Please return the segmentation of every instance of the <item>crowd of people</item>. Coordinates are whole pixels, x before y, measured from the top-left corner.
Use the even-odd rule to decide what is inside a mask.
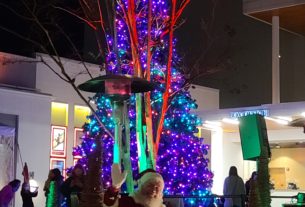
[[[127,203],[129,207],[163,207],[163,194],[164,182],[162,176],[153,170],[148,170],[140,173],[138,180],[138,190],[129,196],[125,197],[118,197],[118,193],[121,186],[125,181],[126,177],[126,173],[122,172],[118,164],[114,164],[112,167],[112,186],[106,190],[104,197],[104,203],[108,206],[121,207]],[[68,178],[64,181],[62,176],[60,170],[56,168],[51,170],[46,181],[43,189],[45,193],[46,200],[45,207],[60,207],[64,202],[66,207],[79,207],[80,194],[84,186],[84,177],[85,171],[81,165],[77,164],[74,167]],[[247,205],[251,181],[256,179],[257,173],[253,171],[251,178],[244,184],[242,178],[238,176],[237,169],[234,165],[229,169],[229,176],[225,179],[223,191],[224,197],[224,207],[240,207]],[[13,198],[15,193],[19,188],[21,184],[21,180],[13,180],[1,189],[0,194],[0,207],[8,207]],[[32,192],[28,181],[26,178],[22,185],[21,194],[23,205],[22,207],[34,207],[32,198],[37,196],[38,192],[37,189]]]
[[[152,169],[141,172],[137,180],[138,182],[138,190],[131,195],[122,197],[118,196],[119,190],[125,181],[127,173],[122,171],[117,163],[112,166],[112,186],[107,189],[104,196],[104,205],[111,207],[119,207],[126,206],[126,201],[129,207],[164,207],[163,202],[163,196],[164,182],[162,176]],[[58,207],[62,206],[71,207],[79,207],[80,195],[84,186],[84,177],[85,171],[81,165],[77,164],[74,167],[68,178],[64,181],[59,169],[54,169],[50,170],[47,180],[45,182],[43,189],[45,193],[46,200],[45,207]],[[14,196],[15,192],[19,189],[21,182],[20,180],[15,180],[11,182],[0,191],[0,207],[8,207]],[[32,198],[37,196],[37,188],[35,192],[31,192],[28,182],[22,184],[21,194],[23,202],[23,207],[34,207]]]
[[[84,170],[81,165],[77,164],[73,169],[70,176],[64,181],[62,176],[60,170],[56,168],[50,170],[47,180],[45,182],[43,189],[45,193],[46,200],[45,207],[61,207],[64,202],[66,202],[65,207],[78,207],[79,195],[82,190],[84,183]],[[22,185],[20,180],[15,179],[2,188],[0,192],[0,207],[8,207],[13,199],[15,194],[21,186],[22,207],[34,207],[32,198],[38,196],[38,187],[33,192],[30,188],[29,180],[25,179]],[[23,171],[23,175],[25,176]]]

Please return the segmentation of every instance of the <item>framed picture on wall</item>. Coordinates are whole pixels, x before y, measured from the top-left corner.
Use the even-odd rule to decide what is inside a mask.
[[[74,147],[78,146],[79,144],[80,146],[83,140],[82,135],[83,137],[83,129],[81,128],[75,128],[74,133]]]
[[[51,156],[64,157],[66,156],[66,142],[67,144],[66,135],[66,127],[58,126],[52,126],[51,139]]]
[[[81,145],[81,144],[83,140],[83,129],[81,128],[75,128],[74,131],[74,142],[73,146],[75,147]],[[81,156],[74,156],[74,158],[81,158]]]
[[[50,169],[58,168],[61,172],[61,173],[63,176],[64,178],[66,174],[65,171],[66,167],[66,163],[64,158],[51,158],[50,161]]]

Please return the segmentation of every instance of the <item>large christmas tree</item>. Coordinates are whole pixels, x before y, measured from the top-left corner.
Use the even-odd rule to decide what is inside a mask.
[[[175,49],[175,41],[173,37],[174,28],[179,17],[189,1],[182,1],[178,4],[177,0],[146,0],[140,1],[122,0],[117,2],[113,5],[114,11],[115,27],[113,32],[107,36],[107,51],[105,61],[107,74],[127,74],[147,79],[155,84],[155,90],[150,93],[144,94],[132,95],[129,100],[124,102],[126,106],[126,115],[130,119],[124,119],[122,135],[124,141],[130,136],[130,153],[121,149],[124,156],[130,156],[133,176],[147,168],[154,167],[161,173],[165,181],[165,194],[170,195],[180,194],[185,195],[207,195],[212,185],[212,174],[208,168],[208,161],[205,157],[207,153],[208,147],[202,143],[202,139],[197,138],[194,134],[198,132],[197,126],[200,125],[200,119],[190,111],[198,107],[188,91],[185,75],[180,69],[181,61]],[[84,125],[83,143],[74,150],[74,155],[83,156],[78,162],[86,166],[88,155],[93,152],[96,147],[96,137],[101,138],[103,142],[103,160],[102,175],[104,186],[109,186],[111,181],[111,167],[113,160],[113,138],[100,126],[99,121],[103,123],[110,133],[114,133],[113,107],[110,98],[103,94],[96,94],[93,99],[97,106],[96,114],[99,120],[94,116],[89,117],[90,121]],[[188,206],[203,206],[202,200],[188,200]]]

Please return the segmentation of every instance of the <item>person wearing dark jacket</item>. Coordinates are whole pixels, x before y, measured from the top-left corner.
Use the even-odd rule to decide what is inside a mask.
[[[29,182],[25,182],[22,184],[21,195],[23,203],[22,207],[34,207],[34,205],[32,199],[32,198],[37,196],[38,194],[38,188],[33,192],[31,192],[30,187],[30,186]]]
[[[247,181],[246,181],[245,185],[246,195],[246,199],[245,197],[247,204],[249,200],[250,187],[251,181],[252,181],[256,180],[257,176],[257,172],[255,171],[253,172],[252,173],[251,178]]]
[[[24,178],[24,179],[21,190],[21,194],[22,200],[23,202],[22,207],[34,207],[34,202],[33,204],[32,198],[37,196],[38,194],[38,187],[34,188],[33,186],[31,190],[30,181],[29,172],[27,163],[25,161],[23,168],[22,174]],[[32,189],[33,191],[33,192],[31,191]]]
[[[45,184],[43,190],[45,191],[46,201],[46,207],[60,207],[63,199],[62,200],[62,195],[60,191],[60,188],[63,182],[63,178],[59,169],[57,168],[50,170],[48,177],[48,178],[45,182]]]
[[[80,194],[83,188],[84,184],[84,171],[83,167],[79,164],[78,164],[74,166],[71,177],[70,177],[63,183],[61,187],[61,191],[65,198],[66,198],[67,206],[68,207],[77,207],[79,206],[79,202]]]

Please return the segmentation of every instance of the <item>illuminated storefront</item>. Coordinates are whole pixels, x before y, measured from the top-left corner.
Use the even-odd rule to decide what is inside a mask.
[[[271,149],[272,156],[269,165],[270,175],[270,179],[275,189],[272,190],[272,195],[290,196],[295,195],[300,191],[305,191],[305,183],[302,176],[305,174],[305,144],[304,123],[305,102],[295,102],[291,103],[273,104],[254,107],[238,108],[197,112],[203,121],[202,131],[209,131],[211,139],[211,168],[215,175],[214,178],[213,192],[217,194],[222,194],[223,182],[228,173],[230,166],[235,165],[238,169],[238,173],[245,181],[248,180],[252,172],[256,170],[256,161],[243,161],[238,124],[238,117],[253,114],[260,114],[264,116],[266,121],[268,137]],[[273,199],[272,206],[277,206],[289,200]]]

